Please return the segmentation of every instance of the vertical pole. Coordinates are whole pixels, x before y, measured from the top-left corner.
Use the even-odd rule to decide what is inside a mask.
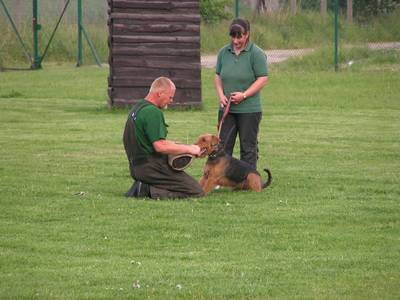
[[[86,40],[87,40],[89,47],[90,48],[95,59],[98,66],[101,67],[101,62],[90,39],[87,32],[86,31],[82,25],[82,31]]]
[[[239,0],[235,0],[235,18],[238,18],[239,16]]]
[[[40,69],[41,67],[41,59],[39,51],[39,31],[41,28],[40,24],[38,24],[38,0],[34,0],[32,1],[33,13],[33,17],[32,21],[33,29],[33,63],[31,67],[33,69]]]
[[[77,61],[77,65],[78,67],[82,65],[83,64],[82,59],[83,48],[82,39],[82,0],[78,0],[78,10],[77,15],[78,21],[77,19],[78,31],[78,48]]]
[[[295,0],[290,0],[290,9],[291,15],[296,15],[297,11],[297,1]]]
[[[347,0],[347,21],[351,23],[353,22],[353,0]]]
[[[3,8],[6,15],[22,47],[25,55],[29,62],[30,62],[31,66],[33,65],[33,59],[22,39],[12,18],[3,0],[0,0],[0,3]]]
[[[320,3],[320,15],[324,18],[326,17],[327,11],[327,0],[321,0]]]
[[[339,26],[338,22],[339,8],[339,0],[335,0],[335,8],[334,27],[334,65],[336,73],[339,69],[338,60],[338,36]]]

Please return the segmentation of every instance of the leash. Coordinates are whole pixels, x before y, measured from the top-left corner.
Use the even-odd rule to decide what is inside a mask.
[[[231,100],[231,96],[228,100],[228,102],[223,112],[223,114],[220,121],[219,122],[217,126],[218,132],[218,138],[220,138],[220,134],[223,122],[224,122],[224,120],[229,112],[230,108]]]

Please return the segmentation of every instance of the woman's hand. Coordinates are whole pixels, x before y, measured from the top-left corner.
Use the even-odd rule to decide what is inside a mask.
[[[239,104],[241,102],[246,99],[246,94],[243,92],[234,92],[232,93],[231,94],[231,102],[235,104]]]
[[[228,102],[228,98],[225,96],[222,84],[222,81],[219,75],[217,73],[214,80],[217,93],[217,95],[219,99],[220,107],[222,108],[226,106]]]
[[[222,108],[226,106],[228,102],[228,100],[226,96],[224,94],[223,96],[219,98],[220,106]]]

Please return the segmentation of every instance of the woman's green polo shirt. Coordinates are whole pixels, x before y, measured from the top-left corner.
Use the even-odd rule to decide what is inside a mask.
[[[231,92],[243,92],[259,77],[268,76],[267,57],[263,50],[253,43],[249,42],[245,49],[237,56],[235,53],[231,44],[227,45],[220,50],[218,55],[216,67],[216,72],[221,78],[225,96],[229,99]],[[230,112],[235,113],[242,113],[261,112],[260,92],[257,93],[247,98],[239,104],[230,106]]]

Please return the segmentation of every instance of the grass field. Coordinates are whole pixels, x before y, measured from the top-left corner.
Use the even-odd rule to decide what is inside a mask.
[[[291,72],[276,69],[263,93],[264,114],[260,135],[260,167],[270,166],[274,177],[272,186],[261,193],[219,190],[200,200],[174,201],[152,201],[128,200],[123,197],[131,182],[121,138],[127,110],[109,110],[106,106],[107,68],[50,66],[41,71],[0,73],[0,299],[98,299],[102,298],[157,299],[306,299],[398,299],[400,295],[400,179],[400,68],[381,69],[377,67],[336,73],[327,71]],[[166,111],[171,139],[191,143],[202,132],[215,132],[216,105],[211,70],[203,70],[203,111]],[[198,179],[204,160],[197,160],[188,172]]]

